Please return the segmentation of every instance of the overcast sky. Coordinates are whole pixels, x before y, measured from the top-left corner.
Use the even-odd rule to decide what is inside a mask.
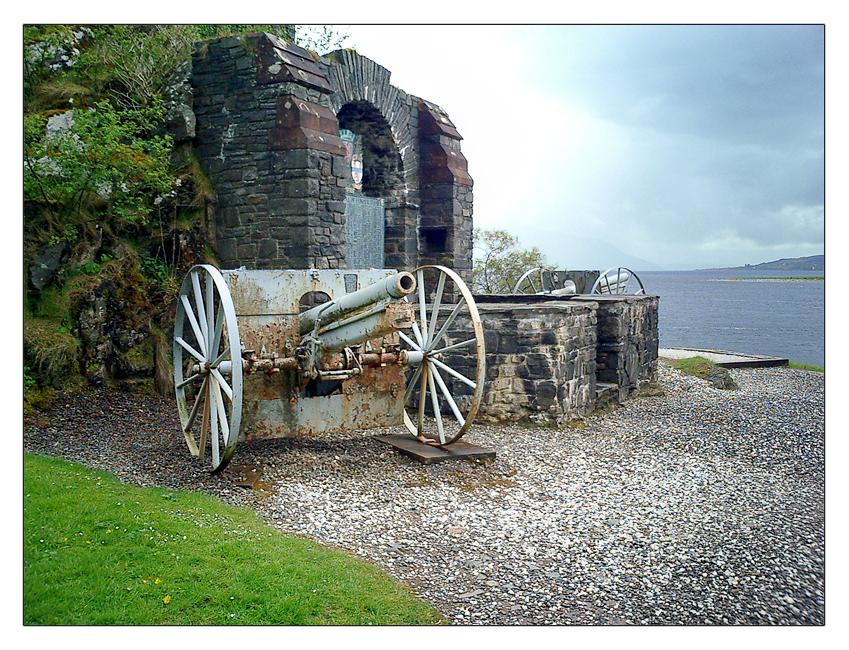
[[[820,27],[799,26],[513,27],[475,26],[344,26],[350,35],[347,44],[392,71],[392,84],[442,106],[465,138],[462,144],[474,182],[475,226],[510,230],[526,245],[540,246],[550,260],[565,268],[596,268],[622,264],[643,268],[678,269],[733,265],[823,253],[823,33]]]

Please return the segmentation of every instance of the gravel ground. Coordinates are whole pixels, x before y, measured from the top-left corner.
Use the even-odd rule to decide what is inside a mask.
[[[425,467],[371,438],[369,434],[241,445],[233,462],[260,470],[261,481],[254,490],[238,487],[239,466],[213,478],[190,462],[170,399],[96,391],[63,398],[53,413],[25,425],[25,448],[105,469],[135,483],[204,489],[233,503],[251,506],[277,528],[340,547],[376,562],[457,623],[504,624],[786,624],[824,623],[824,375],[788,369],[733,370],[739,391],[722,391],[661,364],[659,385],[665,395],[639,398],[588,418],[580,428],[476,427],[466,440],[498,450],[494,463],[454,462]]]

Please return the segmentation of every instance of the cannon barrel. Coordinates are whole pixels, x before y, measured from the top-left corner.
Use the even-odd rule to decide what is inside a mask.
[[[313,330],[318,320],[322,327],[340,320],[364,308],[386,300],[399,299],[416,291],[416,280],[412,274],[402,271],[357,291],[340,296],[330,302],[319,305],[304,312],[299,316],[299,331],[302,336]]]
[[[325,350],[337,350],[358,345],[368,340],[389,334],[401,329],[407,329],[413,326],[413,316],[412,305],[404,301],[388,303],[384,309],[377,311],[366,311],[362,316],[358,314],[348,319],[338,321],[325,330],[321,330],[318,336]]]

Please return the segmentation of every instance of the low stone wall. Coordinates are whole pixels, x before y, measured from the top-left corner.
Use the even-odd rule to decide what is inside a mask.
[[[619,399],[624,400],[644,382],[657,380],[658,340],[658,297],[649,295],[614,295],[610,296],[590,295],[574,297],[573,302],[597,305],[597,348],[596,355],[597,381],[616,384],[619,389]]]
[[[558,424],[584,415],[592,410],[595,398],[596,314],[595,304],[560,301],[529,304],[478,304],[485,334],[487,371],[485,392],[477,420],[482,422],[533,421]],[[464,355],[452,355],[449,364],[469,376],[473,375],[471,358]],[[462,340],[470,337],[468,323],[458,322],[451,339]],[[462,384],[452,386],[452,393],[464,393]]]

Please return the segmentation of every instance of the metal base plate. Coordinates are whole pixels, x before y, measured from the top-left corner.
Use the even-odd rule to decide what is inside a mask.
[[[393,447],[423,464],[428,465],[450,460],[461,459],[495,459],[496,455],[495,450],[484,448],[464,442],[460,440],[444,447],[435,446],[422,443],[412,436],[394,434],[377,436],[375,439]]]

